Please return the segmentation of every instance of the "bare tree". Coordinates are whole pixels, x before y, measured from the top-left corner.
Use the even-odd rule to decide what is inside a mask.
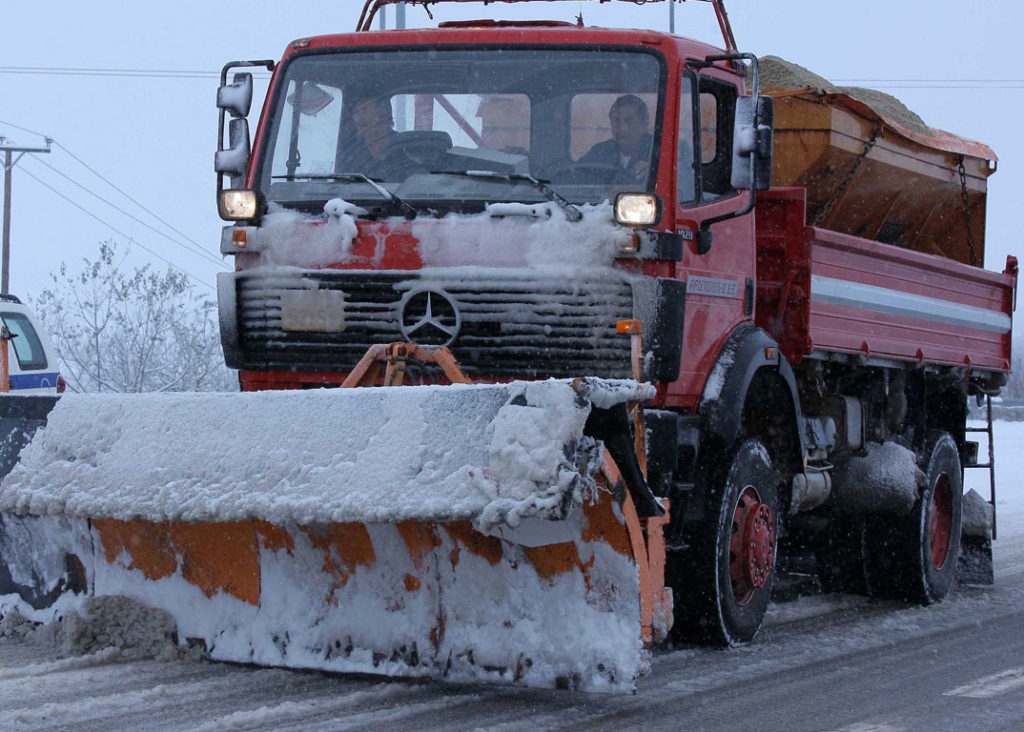
[[[89,392],[209,391],[238,389],[233,373],[224,366],[219,340],[215,301],[197,295],[187,275],[169,268],[163,275],[152,271],[148,265],[127,274],[119,269],[116,243],[101,242],[97,260],[83,259],[83,268],[73,273],[63,261],[58,273],[50,275],[54,284],[32,302],[55,342],[70,390]]]

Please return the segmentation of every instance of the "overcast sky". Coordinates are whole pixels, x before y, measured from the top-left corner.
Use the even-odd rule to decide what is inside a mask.
[[[21,145],[41,145],[40,133],[55,140],[52,154],[24,157],[14,169],[11,292],[30,297],[39,293],[62,260],[73,266],[84,257],[95,258],[99,242],[110,237],[129,249],[126,266],[151,262],[161,270],[168,265],[144,251],[148,250],[194,277],[200,290],[213,294],[214,273],[228,265],[218,262],[220,221],[216,214],[212,160],[216,141],[215,78],[224,61],[280,57],[288,41],[305,36],[353,30],[363,0],[307,0],[291,3],[250,0],[240,3],[179,0],[173,3],[74,2],[59,0],[43,4],[14,0],[4,4],[0,50],[0,134]],[[812,0],[727,0],[727,6],[740,50],[780,55],[838,83],[875,87],[897,95],[929,124],[989,144],[1000,157],[999,170],[990,180],[986,266],[1001,270],[1007,253],[1020,253],[1017,191],[1024,190],[1024,156],[1019,134],[1024,106],[1024,75],[1016,58],[1024,7],[1019,1],[956,2],[952,0],[859,0],[851,2]],[[668,4],[537,2],[523,8],[489,5],[435,7],[432,22],[419,7],[408,9],[409,26],[428,26],[440,20],[476,17],[537,17],[573,20],[581,8],[587,25],[668,29]],[[691,1],[677,6],[677,33],[720,43],[711,4]],[[81,163],[136,200],[145,210],[130,202]]]

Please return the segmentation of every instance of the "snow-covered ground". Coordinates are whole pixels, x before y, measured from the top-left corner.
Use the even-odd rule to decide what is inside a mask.
[[[53,636],[18,638],[16,633],[0,640],[0,729],[235,729],[336,729],[382,727],[430,729],[529,729],[570,726],[605,728],[644,724],[667,729],[683,718],[666,714],[652,725],[651,717],[667,706],[691,715],[710,699],[749,695],[780,677],[807,679],[817,692],[829,691],[813,702],[823,710],[834,708],[841,689],[823,689],[825,675],[867,663],[887,689],[914,684],[918,676],[901,668],[916,649],[937,646],[1018,613],[1024,598],[1024,487],[1018,478],[1024,471],[1024,423],[997,422],[996,433],[999,538],[995,544],[996,584],[993,588],[960,588],[938,606],[920,608],[845,596],[811,596],[774,606],[761,638],[749,646],[725,652],[689,647],[659,651],[636,696],[612,696],[471,685],[455,685],[255,668],[211,663],[187,657],[159,660],[104,650],[68,657],[60,651],[68,644]],[[846,709],[787,721],[787,729],[922,729],[921,724],[866,726],[841,720],[872,720],[871,710]],[[988,473],[982,469],[967,472],[966,486],[988,496]],[[935,690],[937,699],[953,699],[962,682],[951,677],[949,683]],[[1019,694],[1020,684],[1004,673],[999,684]],[[1014,728],[990,724],[992,715],[979,720],[978,729]],[[1008,646],[1016,635],[1012,632],[996,640]],[[970,710],[963,701],[952,709]]]

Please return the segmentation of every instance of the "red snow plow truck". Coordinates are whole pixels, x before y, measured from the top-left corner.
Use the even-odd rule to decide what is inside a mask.
[[[231,62],[222,73],[218,205],[226,226],[220,248],[236,265],[217,282],[226,363],[239,371],[241,395],[65,395],[0,487],[0,603],[42,622],[98,596],[123,595],[171,614],[180,640],[200,643],[216,659],[284,666],[601,690],[632,690],[653,646],[669,638],[731,646],[756,637],[780,569],[803,567],[826,589],[933,604],[958,580],[990,583],[995,499],[963,494],[963,470],[979,463],[967,426],[968,401],[998,394],[1009,370],[1017,261],[1000,273],[983,270],[986,184],[996,157],[986,146],[932,129],[883,94],[837,88],[780,60],[738,52],[722,2],[714,0],[725,49],[650,30],[614,30],[550,21],[459,21],[419,30],[371,31],[374,14],[392,0],[370,0],[355,32],[295,40],[280,61]],[[249,134],[252,74],[232,68],[260,66],[274,71],[257,127]]]

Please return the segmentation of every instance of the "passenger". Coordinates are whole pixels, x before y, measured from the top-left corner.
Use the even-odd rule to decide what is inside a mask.
[[[650,118],[646,103],[637,95],[625,95],[619,97],[611,107],[609,114],[612,135],[612,139],[595,144],[577,163],[601,165],[618,168],[638,183],[646,183],[650,167],[650,160],[653,138],[649,131]]]

